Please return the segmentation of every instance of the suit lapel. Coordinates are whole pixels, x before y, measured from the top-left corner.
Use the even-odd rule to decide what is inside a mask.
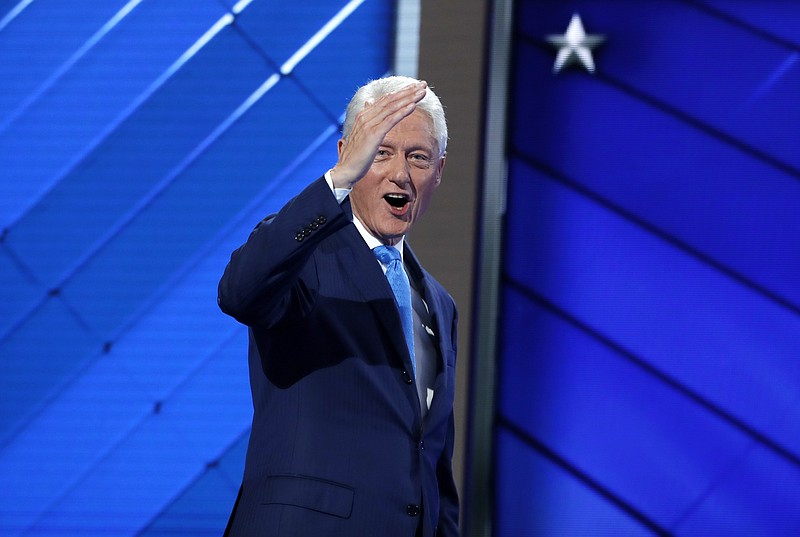
[[[372,252],[363,240],[355,226],[348,226],[345,230],[348,247],[339,257],[339,261],[363,300],[372,308],[393,348],[398,354],[406,371],[412,372],[411,360],[405,340],[399,313],[395,303],[394,295],[388,282]]]
[[[410,276],[416,282],[416,286],[421,297],[427,306],[430,319],[431,328],[434,332],[436,344],[436,368],[437,374],[434,383],[434,402],[436,398],[436,394],[447,387],[446,365],[444,361],[443,343],[445,335],[440,325],[441,311],[437,297],[431,290],[425,273],[409,245],[407,240],[404,247],[404,261]]]
[[[392,348],[408,373],[413,371],[410,357],[403,333],[399,312],[394,301],[394,294],[374,255],[353,224],[342,230],[345,247],[339,251],[338,260],[345,274],[349,275],[354,288],[361,297],[372,309],[386,337],[391,343]],[[443,349],[450,345],[443,345],[444,338],[449,336],[440,328],[441,308],[436,294],[431,292],[425,274],[407,242],[404,247],[404,261],[410,277],[415,279],[417,289],[428,306],[432,329],[435,331],[437,372],[434,384],[434,396],[428,416],[429,420],[437,407],[437,402],[442,400],[441,394],[447,391],[448,381]],[[415,390],[406,390],[409,401],[418,417],[420,417],[418,396]],[[343,203],[345,210],[350,208]]]

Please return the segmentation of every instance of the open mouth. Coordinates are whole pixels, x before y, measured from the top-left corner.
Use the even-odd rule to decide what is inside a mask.
[[[394,208],[401,209],[407,205],[409,201],[408,195],[404,194],[397,194],[392,193],[384,195],[384,198],[387,203]]]

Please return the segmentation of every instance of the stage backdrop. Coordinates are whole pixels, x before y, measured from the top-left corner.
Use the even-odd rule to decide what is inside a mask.
[[[216,309],[216,285],[231,251],[246,239],[254,224],[335,163],[340,115],[357,85],[388,72],[392,55],[394,2],[383,0],[280,2],[265,0],[74,0],[0,1],[0,533],[4,535],[221,535],[239,486],[251,413],[246,365],[246,330]]]
[[[777,536],[800,535],[800,31],[800,3],[781,0],[630,0],[520,0],[516,5],[509,129],[509,172],[503,265],[496,445],[496,536],[674,535]],[[546,41],[547,35],[564,33],[577,12],[587,33],[605,35],[605,42],[594,50],[595,75],[577,66],[553,74],[557,50]]]

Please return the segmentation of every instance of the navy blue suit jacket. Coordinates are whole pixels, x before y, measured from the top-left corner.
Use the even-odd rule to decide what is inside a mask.
[[[427,418],[422,419],[409,356],[393,294],[379,264],[353,224],[348,199],[340,206],[323,178],[318,179],[287,204],[276,216],[261,223],[231,258],[218,288],[221,309],[249,327],[249,363],[254,416],[242,487],[227,530],[234,536],[344,536],[403,535],[446,536],[457,535],[458,501],[451,468],[454,432],[453,411],[456,352],[456,310],[452,298],[419,264],[408,246],[403,260],[430,310],[438,357],[435,392]]]

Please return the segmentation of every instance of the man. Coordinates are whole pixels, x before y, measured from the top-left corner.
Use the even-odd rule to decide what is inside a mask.
[[[246,243],[234,252],[219,285],[220,308],[249,327],[249,363],[254,415],[242,486],[226,532],[235,536],[449,536],[458,534],[458,500],[451,469],[454,435],[453,408],[457,313],[451,296],[420,266],[404,237],[425,211],[444,169],[447,131],[441,102],[425,83],[401,76],[375,80],[358,90],[348,106],[336,165],[254,230]],[[386,256],[402,256],[402,264]]]

